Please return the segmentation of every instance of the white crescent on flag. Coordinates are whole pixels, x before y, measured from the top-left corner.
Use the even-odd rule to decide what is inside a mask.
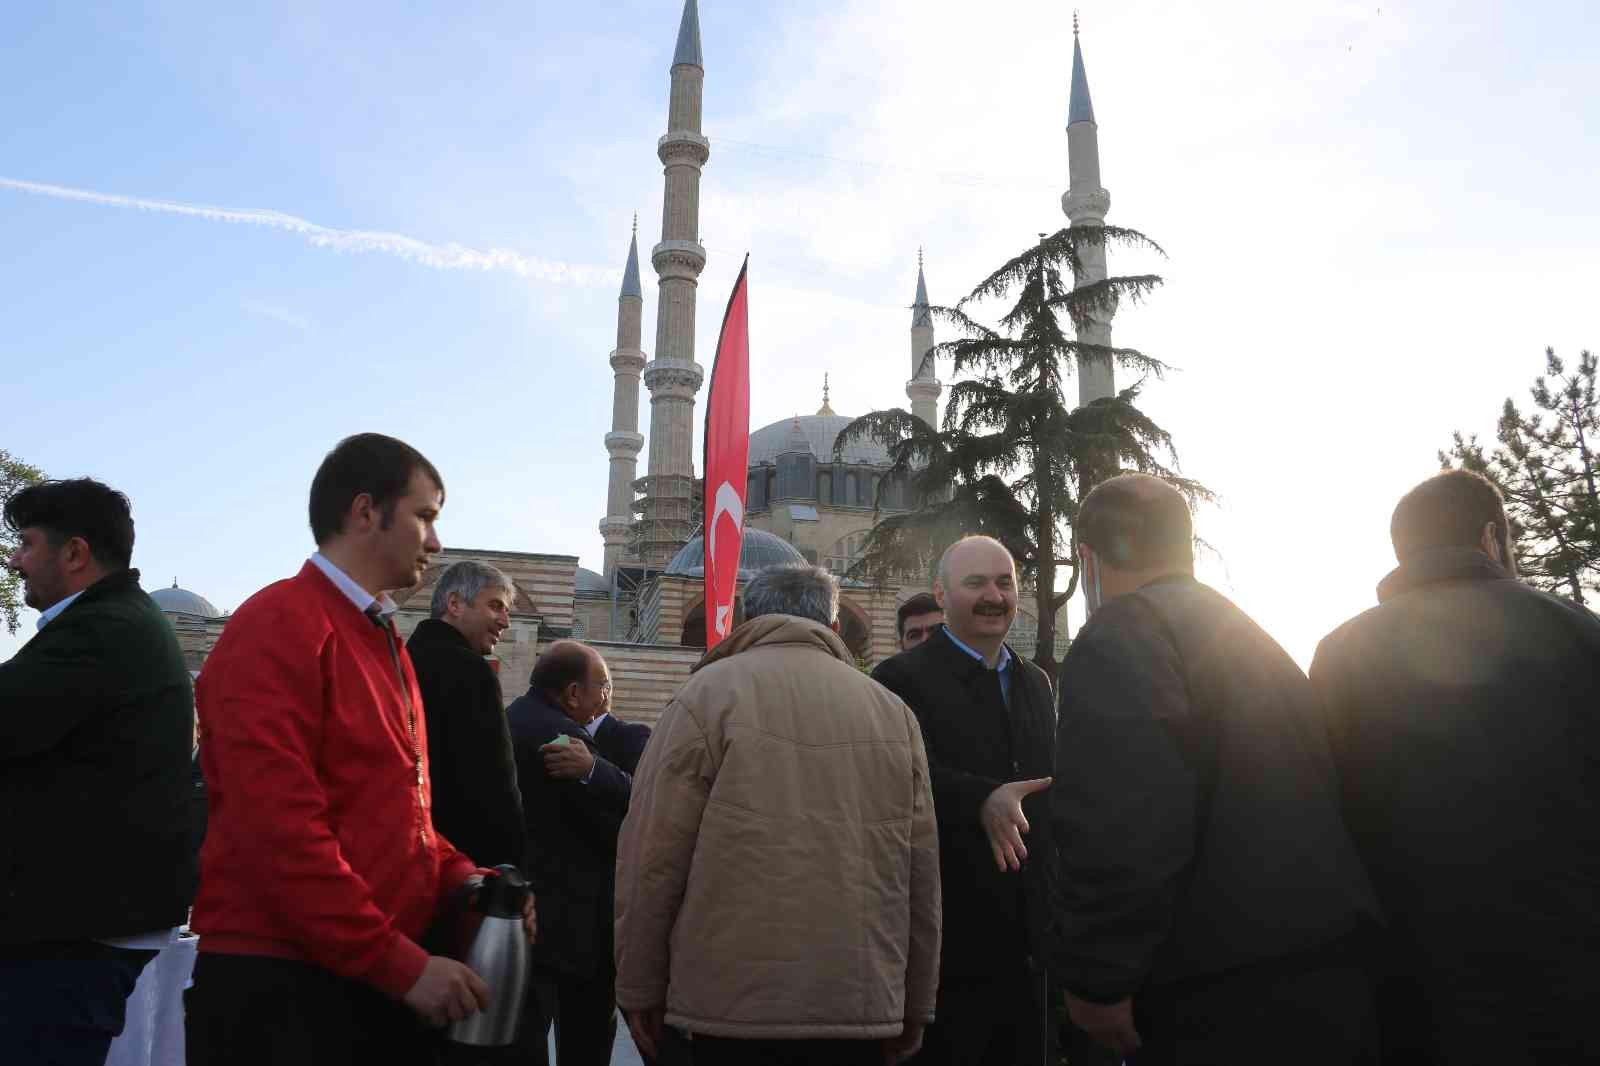
[[[742,525],[744,504],[737,491],[730,482],[724,481],[716,491],[710,529],[710,544],[712,559],[719,558],[717,547],[720,519],[725,513],[732,519],[739,534],[739,545],[742,550]],[[718,633],[726,637],[731,619],[732,604],[717,604],[714,623]]]

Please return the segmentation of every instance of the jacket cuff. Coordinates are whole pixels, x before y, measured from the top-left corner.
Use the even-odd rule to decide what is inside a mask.
[[[372,968],[363,976],[366,981],[397,1000],[403,999],[423,973],[429,957],[427,952],[404,934],[396,933],[389,948]]]
[[[625,987],[619,984],[615,991],[615,1000],[619,1009],[630,1010],[643,1010],[655,1008],[664,1008],[666,1004],[666,990],[664,986],[655,992],[643,989]]]

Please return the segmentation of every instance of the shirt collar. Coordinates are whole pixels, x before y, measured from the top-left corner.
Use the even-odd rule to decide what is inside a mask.
[[[608,712],[597,716],[583,727],[585,728],[591,738],[595,737],[599,728],[603,722],[608,716]]]
[[[981,653],[956,637],[947,623],[943,628],[944,634],[959,648],[988,668],[985,658]],[[1008,670],[1012,657],[1008,646],[1003,643],[996,665],[992,668],[998,672]]]
[[[309,559],[361,612],[366,613],[375,602],[382,620],[387,623],[399,608],[386,593],[376,597],[368,592],[320,552],[314,552]]]
[[[84,590],[79,591],[63,598],[48,608],[40,612],[36,625],[36,630],[41,630],[76,600]]]

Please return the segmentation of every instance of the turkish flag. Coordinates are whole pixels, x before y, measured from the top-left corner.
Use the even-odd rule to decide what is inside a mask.
[[[715,646],[732,628],[746,499],[749,435],[750,379],[746,255],[725,312],[709,386],[704,441],[704,608],[707,650]]]

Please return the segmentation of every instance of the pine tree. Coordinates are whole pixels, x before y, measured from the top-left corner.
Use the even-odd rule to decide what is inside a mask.
[[[1081,251],[1104,242],[1164,255],[1154,241],[1131,229],[1094,226],[1063,229],[1045,236],[1000,267],[953,307],[930,307],[930,313],[962,335],[933,347],[928,359],[950,359],[953,379],[941,430],[934,430],[903,409],[874,411],[855,420],[837,437],[836,454],[852,441],[869,437],[887,447],[893,467],[880,482],[879,497],[897,480],[908,485],[911,510],[882,518],[869,534],[856,574],[886,581],[905,575],[927,576],[943,549],[966,533],[992,535],[1011,551],[1032,594],[1039,630],[1034,661],[1054,677],[1055,615],[1076,589],[1079,565],[1070,532],[1080,500],[1095,483],[1128,468],[1167,478],[1193,500],[1211,498],[1204,486],[1179,476],[1171,436],[1135,406],[1140,383],[1079,408],[1068,404],[1063,383],[1082,360],[1109,359],[1115,366],[1160,378],[1167,366],[1135,349],[1110,347],[1077,340],[1092,315],[1112,312],[1120,301],[1138,302],[1162,282],[1155,274],[1112,277],[1074,289],[1070,283],[1082,270]],[[974,303],[1014,294],[1015,301],[993,329],[970,316]],[[1064,590],[1056,590],[1058,574],[1064,566],[1070,573]],[[1063,311],[1074,328],[1070,337],[1058,317]]]
[[[43,479],[42,471],[15,458],[0,448],[0,507],[4,506],[18,490]],[[20,576],[0,564],[0,618],[9,633],[15,634],[19,628],[19,615],[22,604]],[[10,558],[17,548],[16,534],[0,522],[0,563]]]
[[[1597,358],[1589,351],[1581,352],[1576,370],[1571,372],[1550,347],[1546,349],[1546,374],[1537,378],[1529,393],[1537,411],[1526,416],[1509,397],[1503,405],[1496,432],[1498,447],[1487,453],[1476,437],[1455,433],[1451,449],[1438,453],[1442,466],[1471,469],[1493,479],[1504,495],[1516,542],[1519,571],[1531,585],[1566,596],[1583,605],[1600,591],[1600,493],[1597,488],[1595,448],[1600,447],[1600,409],[1597,405]]]

